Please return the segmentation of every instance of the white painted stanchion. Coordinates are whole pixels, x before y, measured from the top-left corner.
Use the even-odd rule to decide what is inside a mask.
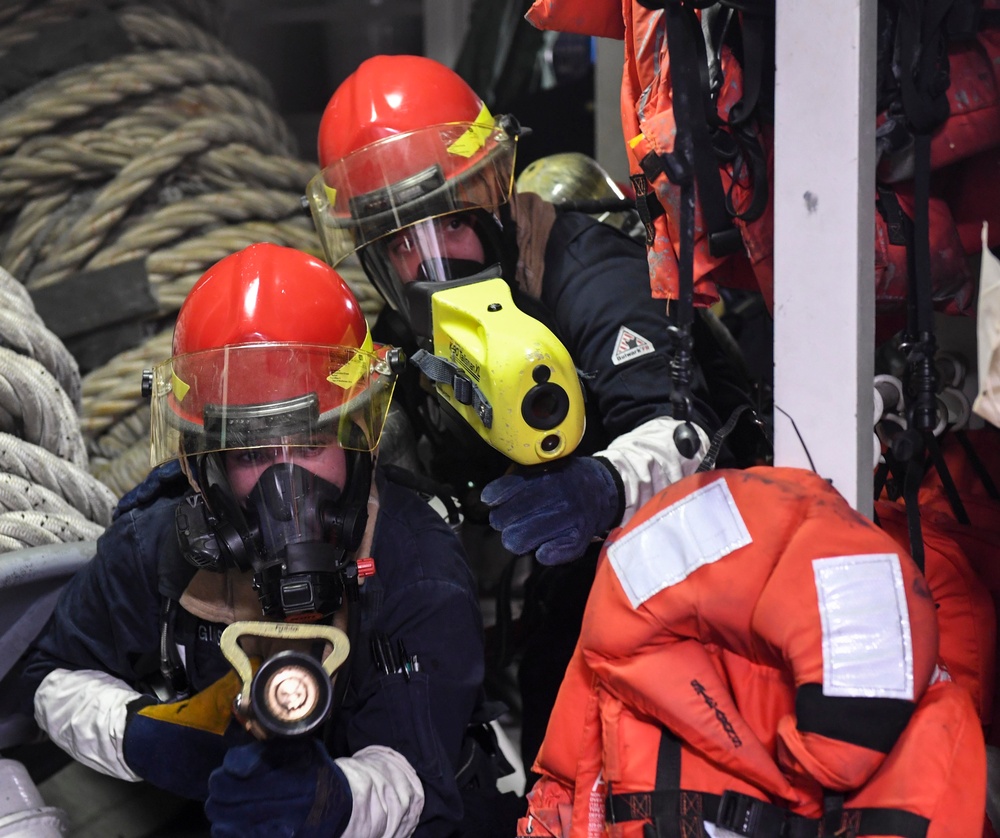
[[[46,806],[27,770],[21,763],[11,759],[0,759],[0,838],[56,838],[67,834],[67,822],[65,813],[59,808]]]
[[[875,39],[876,0],[843,3],[839,0],[776,0],[776,60],[774,233],[775,301],[775,464],[809,467],[810,461],[861,514],[871,515],[873,486],[870,418],[873,414],[874,330]]]

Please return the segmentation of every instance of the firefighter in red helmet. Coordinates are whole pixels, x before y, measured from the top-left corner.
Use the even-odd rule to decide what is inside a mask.
[[[518,307],[550,328],[567,348],[581,374],[587,401],[586,433],[571,457],[506,473],[510,464],[448,420],[409,371],[401,380],[402,403],[424,445],[422,465],[431,477],[453,488],[464,508],[466,525],[490,522],[511,555],[533,554],[537,561],[526,591],[526,647],[520,670],[524,708],[522,753],[530,765],[575,638],[602,537],[631,516],[654,492],[694,471],[709,448],[708,436],[747,394],[729,360],[699,322],[695,324],[695,364],[687,421],[676,420],[670,369],[676,332],[662,302],[651,299],[645,249],[619,230],[579,212],[563,211],[539,196],[514,190],[515,154],[522,132],[513,116],[493,116],[482,100],[454,71],[424,56],[380,56],[365,60],[333,93],[322,116],[318,139],[319,172],[308,185],[308,199],[328,258],[335,266],[354,252],[387,304],[374,328],[376,335],[407,348],[414,344],[413,292],[423,283],[467,282],[472,276],[504,277]],[[673,440],[680,426],[687,441],[682,450]]]
[[[56,744],[90,767],[127,781],[145,780],[176,795],[202,801],[214,836],[442,835],[464,830],[488,807],[492,764],[482,748],[482,627],[474,582],[454,532],[420,497],[373,472],[373,462],[399,365],[398,351],[374,342],[354,295],[334,269],[306,252],[258,243],[219,261],[193,286],[177,317],[171,358],[143,376],[151,408],[151,474],[123,497],[92,561],[66,586],[52,620],[26,656],[22,679],[39,725]],[[310,682],[293,665],[306,668],[311,655],[322,661],[321,678]]]

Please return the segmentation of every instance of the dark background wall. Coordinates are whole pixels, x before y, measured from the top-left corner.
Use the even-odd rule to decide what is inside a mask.
[[[332,91],[365,58],[382,53],[426,54],[458,70],[497,113],[510,112],[533,131],[520,145],[518,170],[537,157],[558,151],[575,150],[594,155],[594,48],[592,39],[537,31],[523,20],[526,0],[252,0],[230,0],[222,19],[222,37],[235,54],[255,65],[270,79],[278,98],[278,109],[297,138],[303,158],[312,159],[320,116]]]

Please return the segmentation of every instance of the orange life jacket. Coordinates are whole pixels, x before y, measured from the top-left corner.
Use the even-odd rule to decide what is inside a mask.
[[[964,448],[959,437],[952,433],[943,435],[941,446],[948,473],[952,479],[968,523],[960,522],[936,469],[928,468],[918,495],[922,529],[940,533],[960,546],[981,584],[992,599],[995,625],[996,614],[1000,613],[1000,501],[990,493],[1000,485],[1000,431],[990,425],[980,429],[963,432],[970,448]],[[993,668],[983,670],[982,677],[987,679],[993,673],[993,683],[984,685],[983,699],[987,701],[992,694],[992,708],[984,716],[984,723],[988,723],[987,740],[990,745],[1000,746],[1000,692],[995,681],[1000,675],[1000,647],[993,643]],[[976,625],[986,654],[990,622],[986,616],[976,616]]]
[[[777,818],[815,836],[827,793],[844,796],[836,827],[848,835],[973,835],[981,830],[985,805],[985,753],[980,726],[967,691],[945,680],[930,688],[939,647],[934,605],[917,566],[890,536],[853,511],[825,480],[801,469],[764,468],[696,474],[664,490],[610,537],[603,552],[584,618],[579,644],[560,691],[535,768],[544,777],[532,792],[521,834],[594,836],[613,815],[612,835],[639,835],[647,817],[701,819],[732,826],[756,817],[773,824]],[[880,809],[898,810],[892,827],[877,824]],[[669,773],[663,754],[672,748]]]
[[[1000,184],[1000,59],[1000,31],[984,28],[973,37],[948,43],[948,119],[934,131],[931,141],[931,168],[935,171],[928,210],[932,293],[936,307],[951,314],[970,313],[976,284],[967,256],[981,251],[981,221],[989,220],[990,247],[1000,244],[1000,205],[993,199]],[[679,298],[678,257],[680,250],[679,189],[656,162],[673,151],[677,129],[673,100],[671,60],[664,31],[664,11],[648,9],[635,0],[535,0],[525,16],[536,28],[624,39],[625,59],[622,82],[621,111],[623,134],[639,202],[644,192],[654,196],[663,213],[651,221],[647,244],[652,296],[659,298]],[[727,254],[710,246],[711,223],[703,214],[703,195],[698,196],[694,248],[694,304],[707,306],[719,299],[718,286],[759,289],[770,309],[773,304],[773,204],[768,198],[761,215],[748,211],[761,197],[773,194],[773,131],[768,125],[748,121],[737,129],[725,125],[719,133],[730,135],[745,152],[756,144],[758,152],[718,161],[718,176],[743,247]],[[879,168],[880,188],[871,192],[876,205],[874,244],[876,305],[883,335],[888,336],[902,325],[910,268],[903,226],[913,217],[912,175],[900,161],[907,159],[907,148],[885,156]],[[719,121],[726,123],[745,93],[741,63],[723,46],[720,60],[725,79],[714,103]],[[884,111],[876,122],[881,127],[888,118]],[[996,9],[998,0],[986,0],[985,6]]]
[[[939,652],[941,663],[955,682],[968,690],[984,727],[988,728],[992,722],[996,671],[996,612],[992,597],[957,540],[932,518],[922,514],[921,529],[924,548],[924,574],[936,606],[939,629]],[[895,539],[904,550],[908,549],[909,537],[905,507],[901,503],[882,500],[876,502],[874,507],[880,526]]]

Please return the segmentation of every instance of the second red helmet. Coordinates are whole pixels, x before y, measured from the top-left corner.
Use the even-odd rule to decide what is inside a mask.
[[[481,209],[492,213],[511,196],[517,135],[516,123],[506,117],[494,118],[479,96],[453,70],[427,57],[404,55],[380,55],[364,61],[334,92],[321,119],[317,146],[321,172],[310,182],[307,192],[313,216],[329,260],[334,266],[352,252],[420,221],[453,213]]]

